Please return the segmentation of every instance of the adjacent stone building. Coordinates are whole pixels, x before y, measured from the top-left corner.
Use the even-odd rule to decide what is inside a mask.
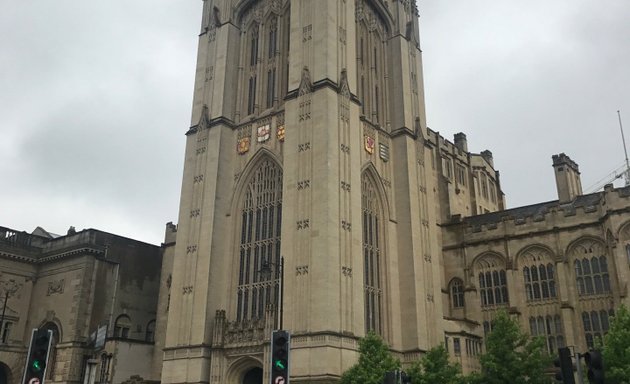
[[[77,232],[72,228],[63,236],[52,234],[39,227],[31,233],[0,227],[0,292],[5,315],[3,320],[0,347],[0,383],[17,383],[21,381],[32,328],[52,329],[54,338],[47,369],[47,383],[82,383],[89,371],[94,371],[95,382],[108,383],[120,383],[135,374],[159,379],[160,361],[155,374],[152,360],[146,357],[153,354],[156,329],[156,314],[162,262],[160,247],[92,229]]]
[[[542,336],[546,339],[549,352],[554,353],[560,346],[574,346],[578,352],[593,348],[596,339],[606,333],[615,308],[624,301],[628,304],[628,283],[630,276],[630,186],[614,189],[610,184],[601,192],[583,195],[577,164],[564,154],[552,156],[559,200],[470,217],[454,216],[442,225],[444,274],[443,299],[446,324],[445,340],[451,352],[468,371],[477,367],[476,357],[481,350],[484,335],[492,328],[492,321],[498,309],[504,309],[517,318],[523,328],[533,335]]]

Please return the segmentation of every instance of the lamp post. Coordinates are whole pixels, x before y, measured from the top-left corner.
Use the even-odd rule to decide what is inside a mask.
[[[13,296],[20,288],[20,284],[13,279],[9,279],[8,281],[0,281],[0,288],[4,293],[4,301],[3,305],[2,316],[0,319],[0,341],[2,340],[3,334],[2,334],[4,327],[5,314],[9,297]]]
[[[280,276],[279,277],[279,283],[280,287],[279,292],[279,328],[276,329],[283,329],[283,309],[284,275],[284,258],[282,255],[280,259],[280,264],[274,263],[266,260],[262,262],[260,273],[267,276],[271,279],[271,275],[272,271],[271,266],[278,267]]]

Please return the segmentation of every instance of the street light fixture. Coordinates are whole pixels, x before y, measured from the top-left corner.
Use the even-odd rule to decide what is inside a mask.
[[[4,294],[4,301],[3,306],[2,315],[0,319],[0,342],[3,336],[2,334],[4,327],[5,314],[9,297],[13,296],[20,288],[21,284],[17,283],[14,279],[10,279],[7,281],[0,281],[0,290],[2,290]]]
[[[272,267],[276,267],[279,268],[279,282],[280,286],[279,293],[279,327],[276,329],[283,329],[283,320],[284,284],[284,258],[282,255],[280,259],[280,264],[274,263],[267,260],[262,261],[261,268],[258,272],[264,276],[271,280],[273,271]]]

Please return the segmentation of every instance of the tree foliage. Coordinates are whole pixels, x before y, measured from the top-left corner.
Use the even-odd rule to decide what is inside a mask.
[[[449,362],[449,356],[444,346],[440,345],[431,349],[425,354],[421,360],[413,364],[411,368],[407,371],[412,380],[412,384],[433,384],[437,383],[444,384],[464,384],[464,377],[462,376],[460,366]]]
[[[544,339],[540,338],[532,338],[526,333],[521,330],[516,320],[512,320],[505,311],[499,311],[493,323],[492,330],[486,337],[486,353],[480,356],[481,372],[470,377],[473,382],[488,384],[503,384],[507,383],[516,384],[546,384],[552,382],[550,377],[545,374],[545,370],[551,365],[551,357],[547,354]]]
[[[630,384],[630,311],[623,304],[617,311],[612,320],[610,328],[604,339],[604,345],[602,353],[604,362],[606,383],[615,384]]]
[[[342,375],[341,380],[341,384],[382,384],[384,376],[387,371],[392,371],[400,368],[400,362],[393,357],[388,347],[380,337],[374,333],[371,332],[359,341],[359,361]]]

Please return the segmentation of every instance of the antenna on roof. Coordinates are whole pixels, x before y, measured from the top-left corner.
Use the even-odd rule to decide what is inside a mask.
[[[626,145],[625,138],[623,130],[622,121],[619,109],[617,112],[618,116],[620,129],[625,155],[626,168],[624,173],[625,185],[626,186],[630,185],[630,162],[628,158],[628,153]]]

